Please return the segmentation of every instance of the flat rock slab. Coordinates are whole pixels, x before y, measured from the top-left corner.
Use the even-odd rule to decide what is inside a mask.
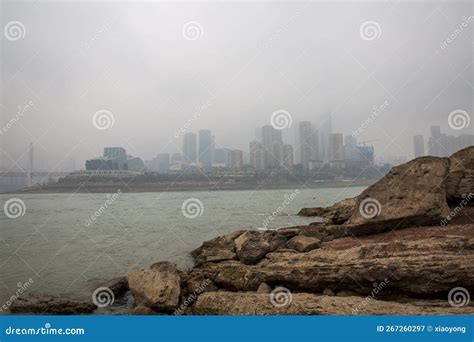
[[[80,301],[71,299],[39,294],[34,294],[28,296],[17,298],[9,308],[11,313],[49,314],[66,315],[89,314],[98,308],[92,302]]]

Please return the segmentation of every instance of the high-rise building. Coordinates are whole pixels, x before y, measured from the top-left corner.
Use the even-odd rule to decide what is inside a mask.
[[[415,135],[413,139],[414,145],[414,154],[415,158],[426,155],[425,154],[424,143],[424,139],[422,135]]]
[[[262,145],[262,143],[258,141],[254,141],[250,142],[250,163],[255,170],[260,170],[264,169],[264,155]]]
[[[317,131],[314,130],[310,121],[304,121],[300,123],[300,133],[299,131],[300,139],[300,144],[301,162],[304,170],[310,170],[312,165],[320,160],[319,149],[318,136]]]
[[[195,133],[194,133],[189,132],[184,135],[183,140],[183,147],[182,151],[183,153],[184,161],[188,163],[193,163],[197,161],[197,138]]]
[[[283,147],[283,158],[282,163],[286,168],[290,169],[292,168],[294,164],[294,160],[293,149],[292,145],[288,144],[284,144]]]
[[[262,144],[263,154],[264,168],[275,168],[281,166],[282,158],[282,149],[283,143],[282,138],[282,134],[281,130],[277,130],[270,125],[262,126]]]
[[[344,158],[343,139],[343,135],[340,133],[332,133],[329,137],[329,150],[330,162],[330,166],[336,168],[343,168],[344,166]]]
[[[319,145],[320,155],[320,159],[326,162],[330,161],[330,145],[329,138],[332,133],[332,117],[330,113],[322,117],[320,124],[318,128],[319,134],[319,139],[320,147]]]
[[[243,151],[239,150],[231,150],[229,153],[229,155],[227,167],[233,169],[242,169],[243,163]]]
[[[212,170],[212,138],[211,131],[205,129],[203,130],[199,130],[199,136],[198,159],[202,166],[203,170]]]
[[[441,157],[448,153],[443,153],[443,149],[441,143],[441,131],[440,126],[431,126],[431,137],[429,138],[428,145],[429,155]]]
[[[104,148],[103,157],[108,158],[122,158],[126,159],[126,151],[124,148],[120,147],[106,147]]]
[[[344,137],[344,161],[347,163],[352,163],[356,162],[360,160],[359,149],[358,151],[357,141],[355,137],[351,135]]]
[[[230,150],[226,148],[218,148],[214,150],[213,164],[217,164],[218,166],[222,166],[227,165],[228,161],[228,155]]]

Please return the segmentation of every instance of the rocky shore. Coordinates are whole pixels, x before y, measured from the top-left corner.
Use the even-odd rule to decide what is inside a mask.
[[[308,225],[263,231],[241,230],[206,241],[197,249],[191,252],[195,266],[185,270],[178,269],[174,264],[164,261],[131,272],[126,276],[112,280],[102,287],[115,302],[111,307],[102,308],[101,298],[94,294],[94,300],[79,301],[43,295],[36,295],[17,299],[10,308],[11,313],[31,313],[72,314],[99,313],[121,305],[127,314],[262,315],[352,315],[360,314],[433,315],[473,315],[474,309],[470,296],[474,290],[474,146],[457,152],[449,158],[421,157],[394,168],[383,178],[356,197],[339,202],[328,208],[303,208],[298,215],[321,217],[323,221]]]

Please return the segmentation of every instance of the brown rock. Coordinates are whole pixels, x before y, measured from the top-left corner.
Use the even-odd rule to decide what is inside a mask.
[[[209,292],[200,296],[193,308],[193,314],[198,315],[353,315],[357,314],[364,315],[474,315],[474,307],[465,307],[457,308],[449,306],[446,300],[413,300],[406,303],[402,303],[372,299],[368,302],[365,297],[347,297],[325,296],[303,293],[294,293],[287,297],[289,304],[279,307],[273,305],[268,294],[263,294],[252,292],[237,293],[233,292]]]
[[[290,248],[294,249],[300,252],[307,252],[314,249],[319,248],[321,245],[321,240],[317,238],[313,237],[303,236],[299,235],[299,236],[294,237],[287,243],[287,247]]]
[[[132,315],[154,315],[155,313],[151,308],[141,305],[140,305],[136,307],[132,310]]]
[[[257,290],[257,293],[271,293],[272,289],[269,285],[263,282],[263,283],[260,284]]]
[[[64,298],[40,294],[34,294],[23,297],[17,298],[11,305],[9,309],[12,313],[48,314],[67,315],[88,314],[93,312],[97,307],[92,303],[92,299],[90,302],[80,301]]]
[[[242,230],[234,232],[221,236],[219,236],[209,241],[204,242],[200,247],[195,250],[191,252],[191,254],[195,261],[195,266],[199,266],[208,262],[219,262],[229,260],[234,260],[238,258],[235,252],[235,244],[234,240],[244,232],[246,232]]]
[[[300,216],[317,216],[323,218],[327,223],[332,224],[342,224],[346,222],[351,216],[355,208],[356,198],[350,198],[338,202],[329,207],[324,208],[320,207],[314,208],[302,208],[298,214]]]
[[[266,231],[262,232],[256,231],[247,231],[235,239],[236,252],[240,261],[245,264],[254,264],[263,258],[266,254],[275,250],[286,243],[287,239],[282,235],[277,234],[272,231]]]
[[[180,296],[180,277],[175,265],[169,262],[159,262],[147,268],[140,269],[129,273],[128,278],[129,286],[138,304],[144,305],[156,310],[173,310],[178,304]]]
[[[446,189],[447,199],[449,203],[455,203],[461,201],[469,194],[474,193],[474,146],[470,146],[455,153],[449,158],[450,164],[449,173],[446,182]]]

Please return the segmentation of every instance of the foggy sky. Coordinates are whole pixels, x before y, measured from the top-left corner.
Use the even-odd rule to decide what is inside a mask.
[[[116,3],[80,2],[2,2],[1,14],[2,38],[1,42],[2,82],[1,114],[3,127],[18,113],[18,107],[32,102],[31,108],[1,136],[2,170],[15,169],[26,166],[28,144],[34,141],[36,169],[53,170],[69,169],[74,159],[76,169],[84,168],[84,160],[102,154],[103,146],[124,146],[128,153],[149,160],[161,152],[176,152],[181,149],[182,136],[175,138],[174,134],[188,122],[186,131],[196,132],[204,128],[212,130],[217,146],[248,150],[248,143],[255,138],[255,127],[269,124],[272,112],[282,109],[291,113],[292,126],[282,132],[285,142],[294,144],[299,121],[308,120],[317,124],[331,113],[333,131],[349,135],[369,117],[374,107],[388,101],[389,105],[359,136],[359,140],[373,140],[376,156],[413,156],[412,137],[417,134],[429,135],[429,124],[439,125],[446,134],[473,133],[473,20],[443,50],[440,46],[473,12],[471,1],[429,2],[425,1],[377,2],[220,2],[171,3],[167,2]],[[447,120],[449,113],[461,108],[471,115],[471,126],[460,131],[451,130]],[[94,113],[103,109],[113,112],[114,126],[106,130],[95,129],[92,120]],[[14,41],[7,40],[3,31],[9,21],[19,21],[25,25],[25,38]],[[359,27],[366,21],[376,21],[380,26],[380,38],[372,40],[362,40]],[[183,36],[183,25],[195,21],[203,28],[198,39],[190,41]],[[199,117],[189,121],[197,111]]]

